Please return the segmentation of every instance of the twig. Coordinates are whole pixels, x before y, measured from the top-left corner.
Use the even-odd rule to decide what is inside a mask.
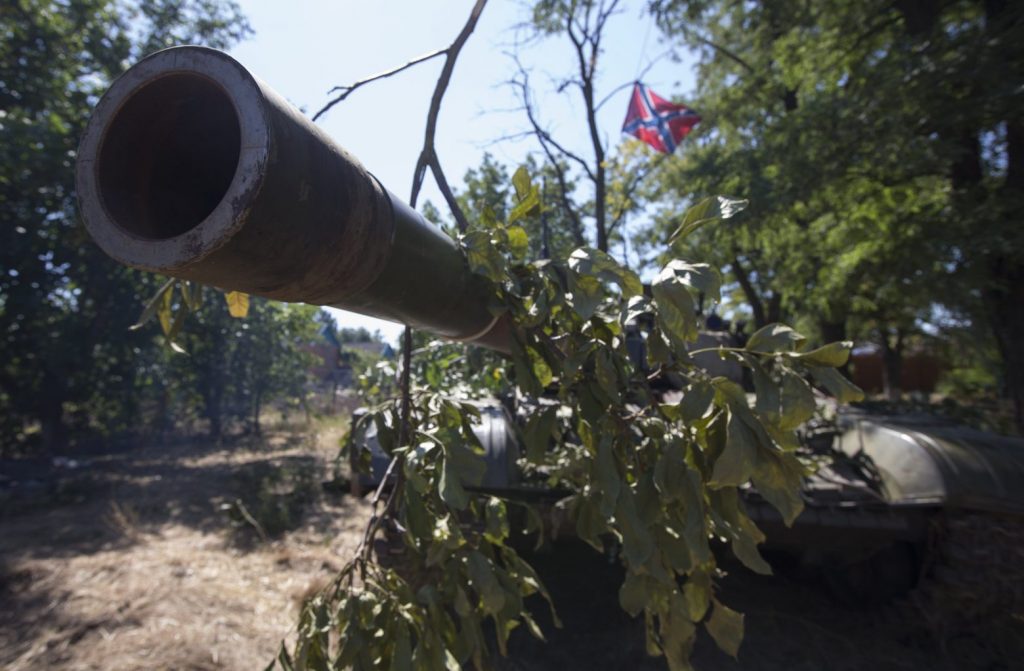
[[[349,85],[335,86],[328,93],[342,91],[340,95],[331,100],[311,118],[315,122],[334,106],[344,100],[357,89],[366,84],[390,77],[414,66],[448,53],[448,49],[442,49],[419,56],[396,68],[375,74]]]

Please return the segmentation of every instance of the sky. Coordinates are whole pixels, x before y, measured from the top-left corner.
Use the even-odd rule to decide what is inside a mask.
[[[464,25],[473,0],[241,0],[240,4],[256,34],[230,51],[243,65],[310,116],[330,100],[328,90],[401,65],[422,54],[448,46]],[[513,169],[539,148],[532,139],[496,141],[526,131],[528,125],[508,82],[517,69],[510,55],[522,33],[515,28],[529,17],[527,5],[513,0],[491,0],[459,57],[440,115],[435,145],[449,183],[457,190],[466,171],[479,165],[485,151]],[[361,88],[317,121],[335,141],[355,156],[396,195],[409,198],[413,168],[422,144],[428,105],[443,59],[439,58]],[[643,73],[643,81],[665,98],[693,91],[692,57],[681,63],[664,56],[667,50],[640,1],[623,1],[621,11],[610,21],[597,84],[598,100]],[[581,100],[569,90],[558,95],[557,84],[574,70],[575,57],[568,42],[554,38],[519,49],[520,58],[531,74],[536,104],[549,131],[563,144],[585,156],[591,155]],[[608,148],[614,148],[623,140],[620,131],[629,96],[628,86],[614,94],[597,116]],[[339,310],[331,310],[340,326],[379,329],[386,339],[396,343],[402,326]],[[420,202],[430,200],[443,209],[443,200],[428,175]]]

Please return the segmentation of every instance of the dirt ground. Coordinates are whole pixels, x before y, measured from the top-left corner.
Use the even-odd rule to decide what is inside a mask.
[[[278,467],[308,474],[318,488],[336,448],[337,431],[325,435],[271,434],[262,443],[223,446],[195,443],[173,446],[148,446],[113,454],[95,456],[35,487],[40,492],[5,501],[0,529],[0,668],[10,670],[263,669],[292,628],[301,596],[344,564],[366,519],[368,507],[362,500],[320,491],[281,538],[262,543],[252,529],[237,528],[231,510],[223,508],[238,498],[255,498],[248,507],[259,520],[262,498],[269,500],[261,517],[273,519],[274,505],[287,497],[287,485],[276,490],[257,477]]]
[[[8,670],[263,669],[292,628],[300,598],[342,566],[355,547],[368,515],[367,502],[320,486],[328,478],[340,428],[308,432],[275,432],[261,440],[221,446],[196,441],[168,446],[145,445],[82,458],[12,487],[9,479],[0,499],[0,668]],[[784,571],[769,579],[727,564],[719,598],[746,615],[746,638],[736,661],[721,653],[702,632],[693,659],[698,671],[981,669],[992,671],[1024,668],[1020,658],[1006,659],[970,637],[939,639],[919,624],[907,600],[872,608],[855,608],[838,603],[811,577]],[[644,653],[642,623],[631,619],[616,605],[621,569],[579,543],[565,541],[531,558],[554,595],[565,629],[546,628],[550,642],[543,646],[521,632],[514,633],[510,658],[497,664],[501,669],[602,669],[661,670],[664,664]],[[238,500],[261,530],[242,519]]]

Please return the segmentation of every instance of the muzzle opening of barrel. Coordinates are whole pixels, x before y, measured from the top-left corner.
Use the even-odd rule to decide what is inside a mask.
[[[187,233],[205,220],[226,196],[239,164],[241,136],[237,113],[229,95],[212,80],[195,73],[175,73],[160,77],[135,90],[113,115],[105,129],[96,167],[98,192],[105,212],[114,224],[133,236],[150,240],[164,240]]]

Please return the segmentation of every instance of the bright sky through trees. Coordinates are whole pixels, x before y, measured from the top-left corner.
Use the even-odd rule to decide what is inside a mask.
[[[241,0],[241,5],[257,34],[231,51],[244,65],[311,116],[329,100],[327,90],[400,65],[417,56],[447,46],[461,28],[473,3],[469,0],[382,0],[371,2],[316,0],[285,2],[270,0]],[[457,189],[466,170],[479,164],[485,150],[513,167],[538,148],[532,138],[495,142],[499,138],[517,135],[528,127],[510,87],[504,84],[516,71],[510,56],[517,39],[516,25],[528,19],[528,12],[517,2],[492,0],[460,57],[441,114],[437,137],[438,154],[450,183]],[[416,157],[422,144],[426,110],[442,59],[437,59],[358,90],[318,122],[340,144],[356,156],[398,196],[407,200]],[[654,59],[658,59],[642,79],[664,96],[684,94],[693,88],[692,60],[677,64],[666,57],[651,18],[642,13],[643,2],[627,2],[609,29],[599,83],[598,98],[631,81]],[[555,95],[554,89],[575,67],[569,45],[551,40],[521,48],[520,59],[531,69],[537,106],[550,131],[579,153],[589,155],[581,104],[574,94]],[[619,90],[599,112],[609,147],[617,146],[630,89]],[[333,310],[342,326],[378,329],[392,342],[400,332],[400,325]],[[444,203],[429,177],[423,196],[441,207]]]

